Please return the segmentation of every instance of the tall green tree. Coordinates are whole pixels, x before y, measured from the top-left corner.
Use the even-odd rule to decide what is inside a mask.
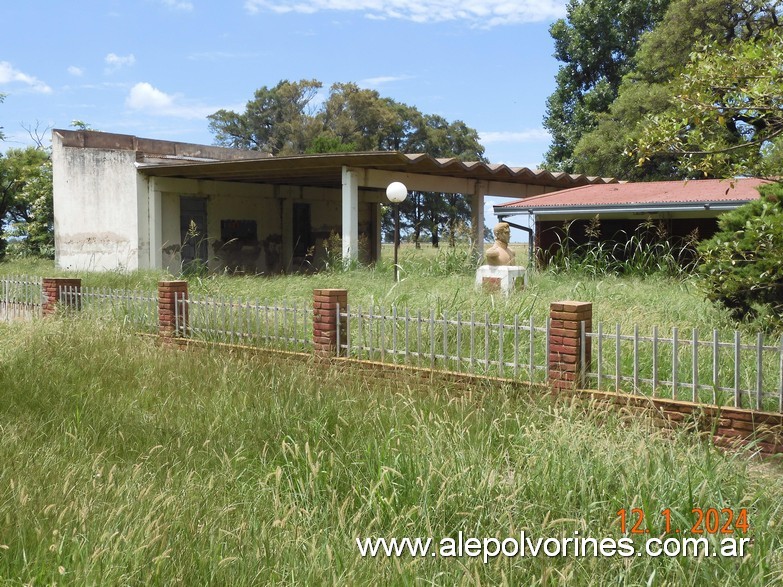
[[[22,149],[10,149],[5,153],[0,155],[0,218],[5,228],[0,236],[0,256],[4,256],[7,250],[9,237],[18,237],[22,252],[49,256],[53,251],[53,217],[51,159],[48,151],[33,146]]]
[[[331,86],[327,97],[316,106],[314,98],[323,85],[315,79],[291,82],[286,80],[271,88],[263,87],[257,91],[243,113],[221,110],[208,117],[218,145],[267,151],[277,155],[355,151],[379,151],[394,150],[412,153],[426,153],[436,157],[455,157],[462,160],[487,161],[477,132],[462,121],[450,122],[441,116],[422,113],[415,107],[382,96],[375,90],[364,89],[353,83],[336,83]],[[471,208],[463,195],[414,193],[400,206],[402,226],[418,245],[425,236],[429,236],[433,245],[438,246],[442,231],[452,235],[460,223],[469,224]],[[384,216],[383,232],[387,234],[390,219]]]
[[[596,126],[596,115],[607,111],[616,96],[623,77],[632,69],[636,52],[642,35],[653,28],[663,16],[670,0],[569,0],[566,18],[557,20],[550,28],[550,33],[555,42],[555,57],[562,63],[556,77],[556,89],[548,99],[544,125],[552,134],[552,142],[545,156],[544,167],[574,172],[573,152],[580,138]]]
[[[660,115],[670,109],[679,90],[679,80],[693,53],[709,42],[718,46],[726,46],[736,39],[752,38],[777,25],[777,15],[781,0],[673,0],[660,23],[650,32],[643,36],[635,58],[635,67],[623,78],[617,97],[606,112],[598,115],[595,129],[582,135],[574,150],[574,166],[576,171],[590,175],[607,175],[635,181],[684,178],[689,176],[688,171],[680,167],[676,157],[671,153],[663,152],[644,158],[640,165],[633,153],[634,145],[639,141],[643,122],[648,117]]]
[[[318,131],[313,117],[315,109],[311,104],[322,86],[321,82],[314,80],[303,80],[296,82],[282,80],[273,88],[263,87],[255,91],[253,99],[248,102],[244,114],[222,109],[208,116],[210,130],[215,136],[215,144],[233,148],[264,151],[276,155],[290,155],[304,152]]]
[[[672,108],[660,115],[647,117],[638,144],[638,152],[641,161],[662,152],[676,157],[681,168],[689,173],[705,176],[728,177],[739,175],[769,176],[778,178],[782,175],[780,146],[783,130],[783,28],[774,28],[748,39],[736,38],[726,47],[713,43],[696,52],[676,84],[677,92]]]

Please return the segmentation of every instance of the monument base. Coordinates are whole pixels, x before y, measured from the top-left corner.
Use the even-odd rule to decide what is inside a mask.
[[[515,282],[517,278],[522,278],[525,286],[529,283],[525,267],[515,266],[502,266],[482,265],[477,269],[475,284],[477,288],[497,289],[508,295],[515,287]]]

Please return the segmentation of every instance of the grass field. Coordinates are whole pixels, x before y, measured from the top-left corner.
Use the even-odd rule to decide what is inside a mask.
[[[783,469],[775,462],[756,462],[740,454],[724,454],[690,434],[661,430],[623,415],[586,409],[507,389],[453,390],[415,378],[368,382],[344,369],[210,350],[176,351],[97,323],[66,319],[0,327],[0,585],[241,585],[264,584],[309,585],[773,585],[783,580]],[[669,507],[675,525],[690,528],[692,507],[748,509],[752,544],[745,558],[623,557],[496,558],[485,564],[478,558],[359,557],[356,537],[456,537],[513,537],[523,530],[534,537],[620,537],[618,510],[635,506],[647,511],[653,537],[663,530],[657,512]]]
[[[477,294],[474,288],[474,273],[467,249],[452,250],[447,247],[435,250],[426,245],[418,250],[406,245],[400,250],[402,280],[395,285],[391,266],[385,261],[374,267],[342,272],[270,276],[239,276],[219,275],[189,278],[190,290],[195,293],[238,297],[253,300],[288,300],[308,304],[315,288],[348,288],[350,304],[388,308],[395,304],[400,308],[456,312],[475,312],[480,316],[487,312],[494,316],[501,314],[509,321],[515,315],[526,321],[531,315],[540,323],[549,315],[549,303],[566,299],[593,302],[594,324],[600,321],[612,326],[619,322],[626,332],[637,322],[642,332],[649,333],[654,325],[667,332],[674,326],[684,329],[696,327],[705,333],[716,327],[727,332],[735,327],[726,313],[706,301],[694,280],[663,277],[605,277],[597,278],[533,271],[529,287],[507,298],[501,295]],[[86,286],[155,290],[158,279],[177,277],[154,271],[92,273],[55,271],[52,261],[21,260],[0,263],[0,274],[51,276],[79,275]],[[518,261],[526,258],[526,247],[516,244]],[[743,329],[753,332],[753,325]]]

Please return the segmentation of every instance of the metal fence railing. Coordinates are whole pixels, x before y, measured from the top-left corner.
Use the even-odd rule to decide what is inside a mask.
[[[378,308],[349,307],[338,311],[341,319],[338,323],[338,337],[341,355],[385,362],[410,364],[460,372],[519,378],[533,382],[543,382],[548,378],[549,320],[537,325],[532,317],[523,321],[516,317],[508,322],[501,316],[492,317],[487,313],[480,317],[473,312],[441,313],[403,310],[393,307],[387,312]]]
[[[70,286],[60,287],[59,298],[64,309],[77,309],[83,317],[95,319],[107,319],[116,321],[137,331],[148,333],[156,333],[158,329],[158,299],[156,293],[137,290],[84,287],[78,288]]]
[[[705,341],[696,328],[684,332],[674,327],[669,336],[662,336],[656,326],[649,335],[643,335],[636,325],[632,334],[622,334],[618,324],[608,332],[600,322],[594,332],[582,334],[584,341],[590,341],[592,352],[592,363],[586,374],[593,387],[702,403],[783,412],[783,337],[767,338],[761,333],[751,336],[735,331],[727,336],[714,329]]]
[[[582,322],[581,341],[584,386],[588,388],[783,413],[783,338],[754,334],[709,332],[706,336],[695,329],[683,330],[674,328],[664,335],[655,327],[643,334],[637,325],[630,334],[598,322],[592,333],[586,331]],[[338,308],[336,324],[337,354],[341,356],[459,372],[512,378],[535,383],[546,383],[549,377],[551,321],[477,313],[352,306]],[[300,351],[313,351],[313,311],[310,303],[266,302],[177,294],[174,303],[174,335],[198,340]],[[137,331],[155,333],[160,329],[157,293],[133,290],[63,286],[58,293],[61,306],[85,317],[118,321]],[[4,277],[0,279],[0,320],[39,317],[43,294],[40,278]]]
[[[312,310],[309,305],[300,303],[251,301],[238,299],[192,296],[184,298],[177,295],[175,302],[175,335],[200,340],[254,346],[266,346],[290,350],[307,351],[312,348]]]
[[[21,276],[4,276],[0,280],[0,320],[7,321],[22,319],[28,319],[40,316],[42,295],[42,287],[40,278]]]

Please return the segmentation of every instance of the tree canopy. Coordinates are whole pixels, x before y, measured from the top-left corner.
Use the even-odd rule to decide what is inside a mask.
[[[783,30],[775,28],[748,39],[736,38],[726,48],[712,42],[693,53],[684,73],[677,81],[672,107],[662,114],[646,117],[638,145],[641,162],[658,153],[674,154],[683,169],[690,173],[705,176],[732,177],[737,175],[780,176],[783,169],[780,164],[783,128]]]
[[[259,88],[242,113],[221,110],[209,116],[209,126],[218,145],[264,151],[280,156],[307,153],[396,150],[411,153],[426,153],[435,157],[455,157],[462,160],[487,161],[477,131],[460,120],[451,122],[436,114],[424,114],[414,107],[380,95],[377,91],[360,88],[356,83],[336,83],[331,86],[325,99],[319,100],[322,83],[316,80],[281,81],[276,86]],[[417,243],[426,233],[436,247],[444,230],[452,243],[458,226],[470,222],[470,207],[463,196],[415,193],[400,206],[403,226]]]
[[[617,95],[622,78],[634,67],[634,60],[642,35],[653,28],[663,15],[670,0],[569,0],[566,18],[557,20],[549,29],[555,43],[555,57],[562,63],[556,76],[556,89],[548,99],[544,125],[552,134],[552,142],[545,156],[544,167],[571,172],[575,171],[573,156],[575,148],[581,137],[595,127],[597,115],[606,111]]]
[[[9,237],[16,237],[17,252],[51,257],[53,249],[52,167],[49,152],[40,148],[28,147],[23,149],[10,149],[5,153],[0,155],[0,218],[5,228],[0,235],[0,256],[5,255],[9,242]]]
[[[605,113],[597,114],[595,129],[583,133],[573,151],[574,170],[592,175],[609,175],[631,180],[652,180],[694,177],[694,170],[681,165],[676,152],[666,149],[645,153],[643,158],[634,155],[635,145],[640,141],[645,122],[676,111],[675,100],[682,93],[681,80],[692,56],[704,56],[704,46],[711,46],[713,51],[720,51],[738,40],[756,39],[766,31],[777,27],[781,0],[672,0],[662,19],[655,28],[642,36],[631,70],[624,76],[616,98]]]

